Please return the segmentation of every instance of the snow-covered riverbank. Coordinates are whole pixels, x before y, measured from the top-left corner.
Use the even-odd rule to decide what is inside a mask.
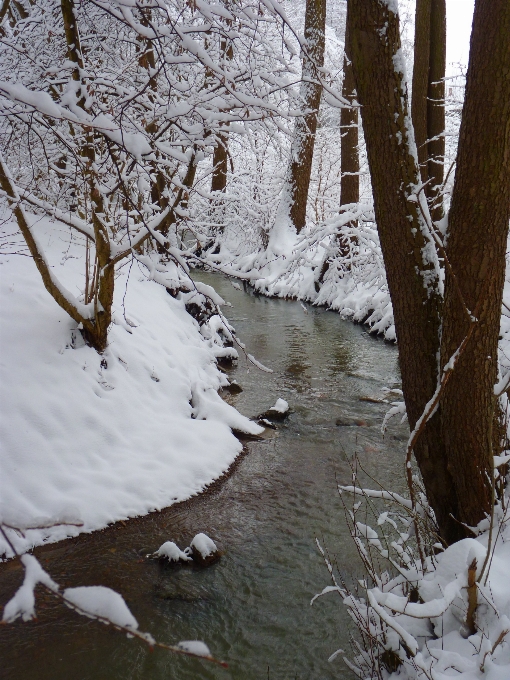
[[[76,325],[46,292],[32,258],[18,254],[0,255],[0,289],[1,393],[0,514],[4,522],[20,527],[39,526],[66,521],[80,522],[82,527],[58,526],[26,531],[26,540],[10,532],[18,550],[26,550],[38,544],[105,527],[109,523],[159,509],[196,494],[227,470],[242,448],[232,429],[256,434],[262,429],[225,403],[216,391],[228,382],[214,363],[218,348],[201,334],[198,325],[186,311],[182,300],[172,298],[163,287],[147,279],[147,275],[136,263],[121,269],[116,280],[114,322],[109,335],[109,346],[102,357],[84,343]],[[43,218],[35,227],[44,244],[54,272],[71,291],[76,292],[83,262],[74,256],[79,245],[64,241],[69,232]],[[20,237],[13,237],[14,244],[4,246],[4,252],[24,252]],[[13,224],[3,224],[4,235],[17,232]],[[6,545],[0,542],[0,554],[10,553]]]

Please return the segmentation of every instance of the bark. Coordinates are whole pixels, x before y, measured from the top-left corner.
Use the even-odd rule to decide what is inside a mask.
[[[438,367],[439,335],[442,306],[437,257],[418,205],[419,199],[426,215],[427,207],[422,194],[417,195],[420,179],[404,81],[398,16],[393,13],[386,2],[368,2],[353,0],[350,6],[352,60],[357,94],[360,104],[373,190],[375,212],[394,314],[405,403],[411,428],[415,425],[436,388]],[[459,525],[452,517],[458,517],[458,505],[440,436],[440,415],[438,411],[430,420],[416,445],[415,453],[430,503],[434,511],[442,537],[449,543],[463,536]]]
[[[341,206],[359,202],[359,161],[358,138],[358,106],[350,108],[346,107],[340,109],[341,155],[340,205]],[[349,9],[350,1],[348,1],[346,21],[343,69],[342,96],[346,101],[357,102],[351,56],[350,39],[350,16]],[[344,258],[349,258],[351,246],[356,243],[355,238],[337,234],[330,250]],[[318,292],[331,263],[331,256],[327,255],[324,260],[315,287]],[[353,227],[358,227],[358,221],[354,220],[348,224]],[[349,259],[345,266],[350,267]]]
[[[213,159],[213,171],[211,183],[211,192],[224,192],[227,185],[228,159],[228,131],[224,130],[217,134],[217,142],[214,150]],[[231,61],[233,57],[233,46],[231,41],[227,41],[225,36],[221,42],[220,50],[223,61]],[[228,21],[229,25],[232,22]]]
[[[227,184],[228,160],[228,124],[223,126],[225,129],[217,134],[217,141],[213,155],[213,171],[211,183],[211,192],[224,192]],[[233,46],[233,42],[225,35],[221,37],[220,48],[220,58],[225,66],[228,67],[228,63],[232,60],[234,55]],[[229,30],[232,24],[232,19],[225,19],[226,28]],[[225,0],[224,4],[226,9],[230,9],[231,0]]]
[[[448,269],[446,274],[444,316],[441,352],[441,364],[445,363],[466,335],[470,323],[458,292],[458,287],[468,308],[478,319],[471,338],[446,388],[441,407],[442,430],[448,462],[460,503],[460,520],[473,527],[491,511],[492,499],[492,428],[496,402],[493,389],[497,376],[497,357],[510,206],[510,3],[506,0],[477,0],[475,5],[465,99],[459,138],[456,175],[448,224],[447,253],[456,281]]]
[[[412,106],[412,119],[422,182],[427,183],[425,193],[431,207],[432,219],[437,222],[443,215],[442,202],[439,190],[443,181],[445,141],[444,135],[445,121],[444,102],[445,86],[444,82],[446,59],[446,13],[445,0],[417,0],[416,8]]]
[[[412,89],[411,112],[422,182],[426,183],[428,179],[428,156],[427,141],[428,137],[427,122],[427,103],[429,76],[430,42],[430,24],[432,0],[416,0],[415,27],[414,58]]]
[[[358,107],[342,108],[340,112],[341,146],[341,173],[340,206],[359,202],[359,169],[358,130]],[[347,3],[347,10],[345,40],[345,48],[343,72],[342,97],[351,102],[357,102],[351,57],[350,34],[349,2]],[[350,250],[348,243],[341,243],[341,255],[348,255]],[[357,228],[357,220],[350,224]]]
[[[288,189],[289,213],[291,222],[299,233],[305,225],[306,217],[306,210],[312,165],[318,114],[322,91],[322,86],[317,78],[318,74],[316,69],[324,66],[325,37],[326,0],[307,0],[306,7],[304,36],[306,41],[306,49],[303,54],[301,97],[306,114],[296,119],[294,137],[291,152],[291,162],[289,172]]]
[[[187,209],[189,198],[189,192],[194,184],[197,168],[196,157],[197,151],[197,147],[195,146],[190,157],[185,175],[182,181],[182,185],[179,189],[166,218],[160,224],[156,229],[165,236],[169,238],[168,246],[177,246],[177,239],[176,234],[169,232],[179,221],[179,212]],[[157,243],[158,252],[162,254],[166,253],[167,247]]]
[[[108,329],[111,323],[111,312],[114,290],[114,266],[111,256],[111,247],[108,227],[107,225],[103,198],[96,185],[96,177],[94,169],[96,140],[93,131],[85,134],[80,153],[85,162],[84,172],[90,195],[91,214],[95,240],[95,255],[94,278],[92,282],[94,309],[94,321],[92,325],[84,325],[84,337],[99,353],[106,349]],[[83,79],[83,58],[79,32],[75,14],[74,0],[61,0],[61,8],[69,59],[75,66],[72,73],[73,80],[81,84],[78,106],[84,109],[87,95],[86,83]]]
[[[429,202],[432,220],[437,221],[443,217],[443,205],[441,191],[444,175],[445,137],[445,81],[446,59],[446,7],[445,0],[431,0],[429,74],[427,106],[428,162],[428,177],[430,181],[425,190]]]
[[[211,192],[224,192],[227,185],[228,159],[228,133],[222,132],[217,134],[217,142],[214,150],[213,159],[213,170],[211,184]]]

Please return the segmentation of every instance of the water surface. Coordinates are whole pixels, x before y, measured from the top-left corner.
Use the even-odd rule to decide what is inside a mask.
[[[198,277],[218,290],[233,306],[225,312],[250,353],[275,371],[271,374],[261,372],[243,358],[226,372],[244,388],[239,396],[224,395],[243,413],[254,418],[282,396],[293,410],[287,421],[264,435],[263,441],[249,442],[228,478],[217,481],[207,493],[160,512],[35,551],[46,570],[63,586],[104,584],[121,592],[142,628],[166,643],[203,638],[216,656],[229,662],[229,669],[147,648],[109,628],[68,611],[40,592],[37,621],[0,627],[0,678],[12,680],[199,680],[204,679],[273,680],[352,678],[340,657],[330,664],[326,659],[339,647],[349,651],[350,622],[337,596],[330,595],[309,606],[312,596],[331,583],[314,541],[318,537],[346,579],[352,579],[362,571],[345,524],[343,507],[335,485],[351,481],[350,461],[356,452],[366,469],[385,486],[402,490],[405,429],[394,425],[383,441],[379,429],[387,405],[359,399],[384,396],[383,388],[399,387],[397,348],[367,334],[364,328],[340,319],[339,315],[296,302],[270,299],[237,289],[219,275],[199,273]],[[225,552],[220,562],[206,570],[165,567],[142,557],[166,540],[174,540],[183,548],[200,530],[210,535]],[[15,561],[0,566],[0,604],[6,603],[24,574]]]

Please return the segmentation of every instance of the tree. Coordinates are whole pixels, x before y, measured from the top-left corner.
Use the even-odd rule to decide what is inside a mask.
[[[498,347],[510,208],[510,4],[506,0],[477,0],[475,5],[465,97],[459,139],[456,173],[446,236],[446,251],[450,265],[446,270],[441,347],[441,366],[445,365],[472,327],[472,334],[446,387],[441,406],[442,433],[449,467],[452,471],[460,506],[460,520],[471,526],[477,524],[492,506],[492,490],[488,481],[493,475],[492,431],[497,404],[494,388],[498,371]],[[477,318],[476,324],[467,314],[467,310]],[[468,474],[463,474],[468,459]]]
[[[10,3],[2,4],[4,40],[0,64],[0,184],[50,295],[78,324],[86,340],[100,353],[105,349],[111,320],[116,267],[129,258],[137,259],[151,278],[161,278],[161,253],[167,261],[166,286],[172,289],[190,286],[186,262],[181,256],[183,231],[190,228],[189,197],[194,188],[198,164],[214,152],[212,141],[222,135],[225,125],[236,122],[238,131],[277,112],[278,76],[286,76],[289,70],[284,53],[275,58],[273,44],[267,35],[283,22],[275,11],[265,10],[264,19],[252,12],[249,3],[228,3],[228,11],[219,5],[198,7],[187,0],[172,0],[156,5],[150,2],[129,7],[121,0],[63,0],[57,13],[53,2],[43,1],[19,6],[30,13],[30,21],[18,20],[19,11],[9,13]],[[75,283],[80,292],[74,296],[60,284],[47,260],[26,206],[36,213],[56,218],[83,240],[84,279]],[[204,34],[211,38],[211,45],[226,45],[237,38],[242,54],[237,64],[227,59],[219,64],[215,50],[208,50]],[[257,82],[250,76],[253,68],[259,73]],[[84,49],[80,48],[83,34],[87,36]],[[193,230],[200,243],[200,230]]]
[[[425,185],[425,193],[429,202],[432,219],[436,222],[443,217],[442,197],[440,192],[444,174],[445,131],[445,110],[444,106],[445,90],[446,44],[446,11],[445,0],[418,0],[416,4],[414,58],[411,111],[422,181]]]
[[[359,202],[359,173],[360,169],[358,143],[358,109],[356,105],[352,107],[341,107],[340,112],[341,146],[341,171],[340,206]],[[355,85],[351,59],[349,3],[347,3],[347,10],[345,36],[345,46],[343,72],[342,97],[348,101],[355,102],[356,98]]]
[[[288,212],[291,223],[298,233],[305,227],[307,202],[312,165],[318,112],[323,88],[318,70],[324,66],[326,0],[307,0],[306,5],[302,67],[302,81],[300,93],[301,105],[304,109],[304,114],[296,118],[288,175],[282,198],[282,209]]]
[[[228,159],[228,132],[223,130],[218,132],[216,145],[214,149],[213,160],[213,170],[211,182],[211,192],[224,192],[227,185]],[[233,46],[232,41],[227,38],[227,36],[223,36],[221,40],[220,53],[222,60],[226,67],[226,62],[230,62],[233,58]],[[228,19],[227,26],[231,23]]]
[[[510,30],[510,5],[504,0],[476,0],[466,97],[459,147],[457,173],[448,232],[446,288],[444,305],[437,249],[439,237],[434,230],[421,186],[417,153],[408,108],[398,16],[391,3],[352,1],[352,59],[357,92],[360,102],[374,197],[374,205],[398,336],[403,390],[411,429],[421,432],[415,444],[416,457],[428,497],[444,539],[448,544],[466,535],[466,528],[460,523],[476,524],[491,510],[490,432],[494,406],[494,385],[497,369],[497,346],[510,200],[510,155],[506,150],[509,142],[510,60],[508,37]],[[432,399],[438,400],[445,388],[444,399],[428,409],[427,423],[420,420]],[[451,357],[460,349],[459,369],[451,370]],[[466,306],[477,319],[468,318]]]

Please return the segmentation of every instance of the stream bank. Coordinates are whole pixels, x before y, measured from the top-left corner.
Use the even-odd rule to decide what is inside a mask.
[[[327,657],[340,647],[348,651],[349,621],[337,597],[330,595],[309,607],[311,597],[329,583],[326,569],[314,543],[317,536],[348,580],[362,569],[347,531],[335,483],[350,482],[350,460],[356,452],[372,476],[396,490],[401,490],[406,426],[392,425],[383,441],[379,428],[388,404],[364,400],[384,397],[383,388],[399,387],[397,348],[325,310],[288,301],[263,297],[237,288],[218,275],[200,272],[198,278],[209,284],[234,306],[226,314],[251,354],[275,372],[263,373],[243,359],[226,372],[241,385],[244,391],[227,399],[244,414],[254,418],[283,397],[293,412],[275,431],[267,431],[262,440],[245,442],[246,453],[235,463],[229,475],[212,485],[206,493],[156,513],[34,551],[47,571],[63,586],[104,584],[121,592],[143,630],[149,631],[159,640],[170,643],[188,639],[204,639],[216,657],[229,661],[228,671],[197,660],[177,657],[159,650],[151,652],[113,630],[61,608],[44,596],[40,601],[37,621],[0,627],[3,678],[15,680],[107,680],[233,678],[237,679],[352,678],[340,658],[330,665]],[[168,539],[184,548],[196,533],[204,531],[226,553],[216,565],[204,570],[166,567],[143,557]],[[5,603],[18,585],[23,571],[15,561],[0,566],[0,602]]]

